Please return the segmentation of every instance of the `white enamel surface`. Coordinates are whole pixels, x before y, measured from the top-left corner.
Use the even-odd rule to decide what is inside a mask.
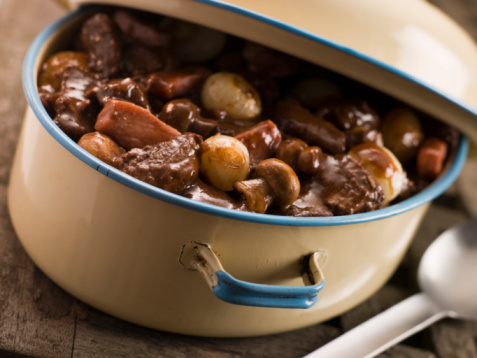
[[[191,21],[265,44],[336,71],[381,90],[459,128],[477,143],[477,66],[477,49],[471,37],[449,18],[428,2],[421,0],[319,0],[301,0],[299,4],[288,0],[237,0],[221,1],[163,0],[159,1],[139,0],[132,3],[127,0],[102,0],[101,3],[131,6]],[[99,2],[92,0],[61,0],[71,9],[81,5]]]
[[[232,220],[185,209],[136,192],[92,169],[72,155],[52,138],[29,110],[26,117],[12,171],[8,195],[11,217],[20,241],[39,268],[66,290],[95,307],[124,319],[158,329],[188,334],[212,336],[242,336],[274,333],[307,326],[337,315],[361,302],[372,294],[388,279],[399,263],[428,205],[389,218],[356,225],[315,227],[291,227],[260,224]],[[258,308],[232,305],[218,300],[209,289],[199,273],[185,269],[179,262],[182,245],[191,241],[208,243],[219,256],[225,269],[237,278],[252,282],[287,285],[302,285],[300,261],[303,256],[324,249],[329,255],[323,272],[327,281],[315,306],[307,310]]]

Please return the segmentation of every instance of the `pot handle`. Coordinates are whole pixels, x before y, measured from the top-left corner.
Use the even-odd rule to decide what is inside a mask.
[[[325,263],[327,256],[325,251],[319,250],[306,257],[305,271],[303,275],[305,286],[286,286],[258,284],[238,280],[225,271],[217,256],[207,244],[196,242],[190,242],[183,246],[180,261],[183,266],[188,269],[199,271],[217,298],[226,302],[241,305],[261,307],[288,308],[310,308],[317,302],[318,294],[324,287],[325,281],[321,268]]]

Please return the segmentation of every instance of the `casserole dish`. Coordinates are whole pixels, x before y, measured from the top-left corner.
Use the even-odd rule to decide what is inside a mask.
[[[461,139],[444,173],[423,191],[400,203],[373,212],[337,217],[315,218],[296,218],[241,212],[192,201],[153,187],[128,176],[94,157],[75,144],[55,125],[43,107],[37,93],[36,80],[40,65],[51,53],[63,47],[91,9],[86,7],[73,12],[44,31],[33,43],[25,61],[24,74],[25,90],[29,103],[12,170],[8,196],[11,218],[19,239],[32,259],[50,278],[76,297],[101,310],[137,324],[178,333],[209,336],[246,336],[276,333],[311,325],[338,315],[363,301],[383,285],[398,265],[431,201],[450,186],[459,174],[467,155],[467,139]],[[381,1],[362,2],[359,13],[351,1],[304,2],[303,14],[309,14],[319,6],[324,28],[312,29],[303,18],[295,18],[284,1],[282,7],[252,2],[182,1],[138,2],[135,7],[199,23],[270,46],[343,74],[377,89],[456,127],[476,140],[477,122],[472,106],[476,91],[475,71],[471,68],[477,57],[477,51],[470,38],[428,4],[419,0],[400,2],[391,13]],[[375,20],[357,36],[350,30],[339,32],[335,23],[326,23],[326,18],[338,19],[360,29],[362,10]],[[426,14],[424,23],[403,24],[405,11],[410,6]],[[429,33],[444,29],[448,35],[440,42]],[[422,50],[426,43],[440,53],[437,59]],[[449,66],[456,69],[452,76],[442,70]],[[389,38],[376,38],[377,34],[395,38],[392,46]],[[373,26],[384,27],[387,31],[377,31]]]

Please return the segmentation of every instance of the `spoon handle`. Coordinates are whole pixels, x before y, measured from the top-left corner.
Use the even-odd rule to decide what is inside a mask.
[[[358,326],[349,331],[315,351],[307,355],[303,358],[334,358],[338,357],[357,358],[372,358],[398,343],[442,318],[448,316],[448,312],[442,310],[436,305],[423,293],[418,293],[393,306]]]

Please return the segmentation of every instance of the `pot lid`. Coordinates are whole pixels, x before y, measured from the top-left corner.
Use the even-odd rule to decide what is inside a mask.
[[[477,143],[477,46],[471,37],[453,21],[434,6],[423,0],[319,0],[302,0],[298,1],[282,0],[135,0],[132,5],[126,0],[58,0],[70,9],[92,3],[126,6],[167,15],[206,26],[262,44],[293,55],[344,75],[383,92],[456,127]]]

